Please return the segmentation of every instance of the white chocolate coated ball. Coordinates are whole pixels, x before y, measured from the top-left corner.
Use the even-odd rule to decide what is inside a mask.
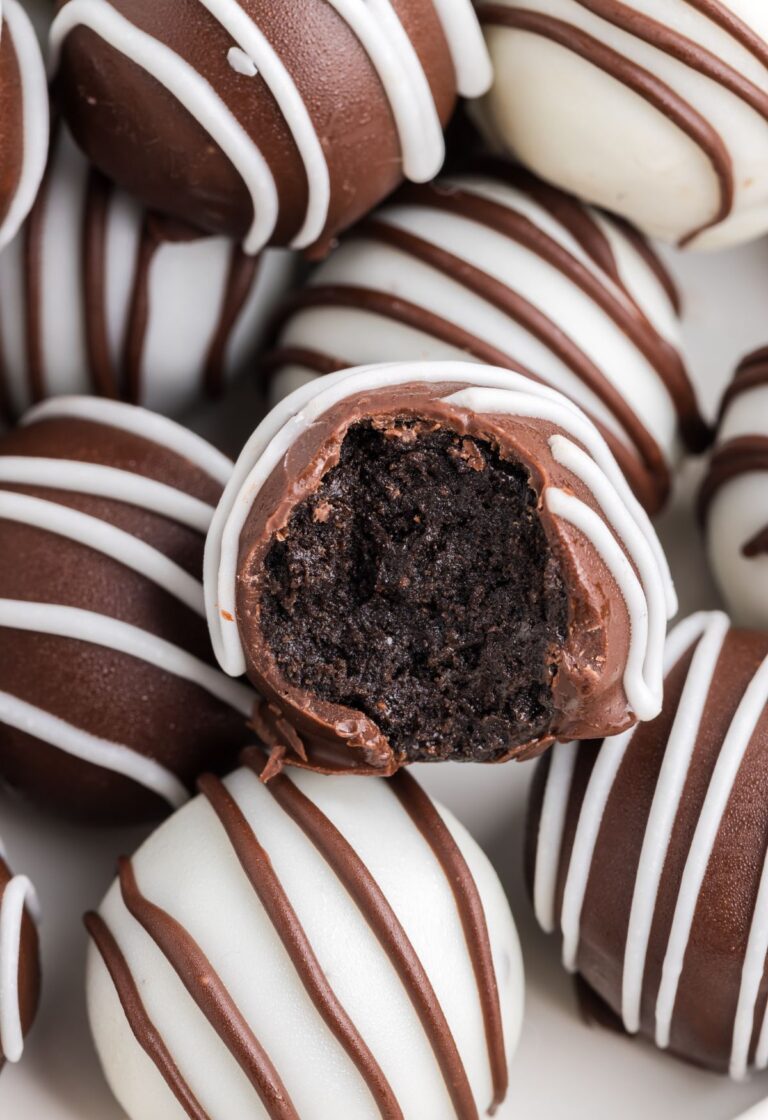
[[[718,248],[755,238],[768,230],[768,8],[758,0],[727,0],[715,5],[698,0],[501,0],[479,6],[497,79],[479,112],[485,129],[493,141],[552,182],[629,219],[650,236],[702,248]]]
[[[189,1095],[212,1120],[298,1115],[303,1120],[376,1120],[383,1114],[359,1068],[329,1028],[254,885],[209,797],[201,795],[168,821],[141,848],[131,864],[139,892],[180,926],[207,958],[209,968],[196,971],[191,990],[185,986],[158,942],[127,908],[119,883],[112,887],[99,911],[157,1035],[167,1050]],[[279,790],[298,798],[326,834],[341,835],[372,877],[423,968],[453,1040],[477,1111],[483,1115],[495,1096],[481,990],[451,882],[430,844],[389,781],[321,777],[303,772],[284,774],[265,785],[246,767],[224,782],[242,838],[258,841],[305,937],[323,978],[376,1063],[406,1120],[444,1120],[457,1114],[427,1029],[416,1011],[412,986],[397,973],[391,936],[377,934],[366,905],[357,904],[343,884],[337,857],[327,858],[282,803]],[[195,1112],[184,1109],[131,1027],[112,976],[99,949],[92,945],[88,965],[88,1005],[93,1034],[108,1080],[130,1120],[182,1120]],[[503,1034],[503,1054],[512,1055],[522,1026],[523,976],[518,938],[503,890],[484,854],[451,815],[440,808],[439,817],[470,872],[487,925]],[[244,1021],[233,1032],[241,1040],[248,1031],[269,1059],[295,1112],[267,1109],[249,1077],[201,1009],[217,982],[224,986]],[[178,953],[179,933],[174,933],[172,955]]]

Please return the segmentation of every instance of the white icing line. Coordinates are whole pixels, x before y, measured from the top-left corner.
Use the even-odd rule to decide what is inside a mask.
[[[25,908],[29,909],[31,916],[36,917],[39,912],[35,890],[27,876],[16,876],[7,884],[0,900],[0,1050],[8,1061],[14,1063],[21,1059],[24,1047],[19,988],[19,972],[23,917]]]
[[[244,241],[244,251],[256,255],[269,241],[276,227],[279,205],[276,184],[263,155],[240,123],[209,83],[181,57],[154,37],[142,31],[104,0],[70,0],[56,15],[51,27],[50,38],[51,72],[57,71],[64,39],[78,26],[88,27],[108,44],[147,72],[175,97],[218,145],[240,174],[252,198],[254,211],[253,223]]]
[[[751,1041],[754,1027],[756,1006],[763,978],[768,950],[768,857],[764,861],[743,967],[736,1015],[734,1025],[729,1072],[731,1077],[737,1080],[745,1079],[747,1073]],[[763,1070],[768,1062],[764,1041],[765,1021],[762,1027],[756,1055],[756,1067]]]
[[[308,206],[303,226],[291,243],[292,248],[302,249],[311,245],[319,239],[327,223],[331,197],[330,173],[319,136],[299,91],[289,72],[267,38],[237,0],[200,0],[200,2],[232,37],[266,82],[286,122],[301,157],[306,172],[308,187]]]
[[[132,656],[199,687],[246,717],[252,714],[255,694],[249,687],[240,684],[188,652],[157,636],[123,621],[83,609],[55,604],[0,599],[0,627],[47,634],[93,644]]]
[[[21,83],[23,131],[22,167],[20,179],[5,218],[0,226],[0,250],[6,247],[19,230],[34,203],[47,164],[49,141],[49,103],[47,79],[39,44],[29,18],[17,0],[7,0],[0,19],[4,19],[17,59]]]
[[[458,91],[464,98],[477,98],[488,92],[493,81],[493,69],[483,33],[476,15],[470,3],[457,3],[453,0],[432,0],[442,24],[449,46],[456,74]]]
[[[141,407],[95,397],[74,395],[49,399],[28,410],[20,422],[21,427],[41,421],[62,418],[76,418],[116,428],[145,439],[186,459],[224,487],[232,476],[233,463],[203,438],[171,420]]]
[[[0,453],[0,482],[67,490],[122,502],[159,514],[195,530],[204,536],[207,532],[214,510],[206,503],[173,487],[135,473],[103,465],[77,461],[19,456],[5,456]]]
[[[604,522],[586,514],[587,506],[578,512],[574,500],[569,494],[558,498],[558,491],[549,491],[546,498],[549,508],[566,506],[578,514],[581,523],[578,527],[591,539],[621,587],[626,587],[625,597],[630,619],[630,647],[624,677],[625,692],[636,715],[641,720],[654,718],[660,710],[663,693],[663,667],[659,651],[663,649],[666,630],[665,606],[654,556],[647,539],[637,531],[637,525],[605,475],[585,451],[563,436],[555,435],[549,441],[552,457],[586,485],[638,569],[642,592],[624,552],[617,553]],[[597,538],[586,528],[592,522]]]
[[[701,888],[724,814],[741,764],[768,698],[768,657],[757,671],[743,695],[723,743],[712,777],[688,855],[679,891],[656,1004],[656,1043],[662,1050],[669,1046],[672,1018],[679,984]]]
[[[597,756],[586,791],[574,839],[564,892],[561,919],[563,939],[563,963],[568,971],[576,971],[580,934],[581,917],[597,841],[604,814],[614,783],[636,728],[632,728],[622,734],[607,740]]]
[[[129,747],[91,734],[8,693],[0,692],[0,722],[50,744],[67,753],[84,761],[130,778],[138,784],[155,793],[174,808],[178,808],[189,799],[189,793],[175,775],[155,761],[140,754]]]
[[[646,827],[634,888],[625,949],[622,988],[622,1014],[626,1031],[636,1033],[640,1028],[642,990],[650,934],[663,870],[685,783],[699,734],[705,706],[730,622],[724,613],[694,615],[691,625],[677,628],[667,645],[665,657],[665,673],[669,672],[694,642],[698,642],[685,682],[666,747]]]
[[[37,528],[70,539],[105,555],[146,577],[197,613],[205,615],[203,592],[201,583],[156,549],[128,533],[100,519],[52,502],[12,492],[0,492],[0,517]]]
[[[435,177],[442,166],[445,150],[443,132],[429,84],[414,47],[389,0],[327,0],[349,26],[365,50],[380,79],[390,103],[400,139],[405,177],[415,182],[425,182]]]
[[[240,534],[260,488],[288,452],[297,438],[338,402],[357,392],[407,383],[464,382],[472,386],[444,398],[449,404],[482,414],[506,414],[548,420],[577,439],[586,448],[616,490],[635,526],[630,554],[648,545],[656,562],[658,578],[663,585],[667,617],[673,616],[678,606],[666,559],[648,516],[633,495],[621,471],[596,428],[575,404],[558,392],[512,371],[462,362],[408,362],[357,367],[308,382],[278,404],[254,432],[240,456],[214,516],[206,543],[205,566],[206,609],[216,657],[226,672],[236,677],[245,671],[245,659],[237,627],[235,605],[236,579]],[[647,651],[649,660],[662,657],[662,648]],[[654,620],[652,634],[663,634],[663,626]]]
[[[552,933],[556,928],[556,901],[557,881],[567,810],[577,758],[578,748],[577,743],[558,743],[552,748],[537,838],[534,878],[534,910],[540,925],[545,932]]]

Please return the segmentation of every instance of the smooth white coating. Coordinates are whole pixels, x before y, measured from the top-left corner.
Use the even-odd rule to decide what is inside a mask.
[[[245,446],[219,504],[207,539],[204,572],[207,617],[216,656],[225,672],[237,677],[245,671],[245,657],[238,630],[235,601],[239,540],[246,518],[261,487],[298,437],[337,402],[357,393],[410,382],[468,382],[473,388],[459,390],[446,398],[448,404],[482,414],[503,414],[546,420],[556,425],[562,434],[578,440],[582,449],[567,439],[555,448],[569,470],[591,490],[606,519],[602,520],[565,493],[550,488],[543,497],[557,515],[576,519],[598,555],[612,557],[610,568],[619,579],[630,620],[631,648],[625,675],[626,697],[640,719],[654,718],[661,706],[661,660],[667,618],[675,614],[677,602],[666,562],[650,521],[635,499],[600,434],[579,408],[560,394],[510,371],[464,363],[435,362],[380,365],[344,371],[305,385],[273,409]],[[635,573],[616,556],[631,557],[641,575],[642,589],[638,588]]]
[[[208,802],[198,797],[167,822],[144,844],[132,862],[141,893],[176,918],[204,951],[275,1066],[302,1120],[327,1120],[331,1117],[380,1120],[380,1115],[359,1073],[322,1021]],[[225,783],[266,852],[333,989],[389,1081],[406,1118],[447,1120],[455,1114],[426,1033],[385,951],[329,865],[251,772],[237,771]],[[362,782],[298,773],[289,777],[342,833],[378,883],[421,959],[456,1041],[481,1116],[492,1097],[490,1067],[476,982],[451,887],[430,848],[385,781],[372,779]],[[253,1088],[189,996],[164,956],[126,909],[115,884],[100,909],[138,985],[144,1007],[201,1107],[218,1120],[259,1119],[267,1115]],[[99,952],[91,945],[87,970],[88,1006],[92,1032],[110,1085],[130,1120],[183,1120],[185,1115],[131,1031]],[[499,990],[507,1055],[513,1055],[521,1030],[524,982],[518,938],[501,885],[484,854],[448,812],[440,810],[475,879],[486,915]]]
[[[52,148],[45,187],[35,207],[40,236],[36,318],[43,394],[48,396],[95,391],[87,346],[86,323],[105,317],[109,365],[120,393],[126,392],[122,379],[125,349],[137,279],[145,211],[122,191],[112,190],[106,206],[103,249],[104,285],[94,306],[89,304],[83,266],[83,242],[89,220],[95,215],[96,197],[89,192],[92,172],[62,124]],[[203,398],[207,358],[222,317],[235,244],[230,238],[201,235],[193,239],[154,241],[148,276],[146,329],[136,367],[136,401],[156,411],[176,415]],[[0,257],[0,359],[7,396],[14,414],[21,414],[32,403],[31,362],[28,340],[29,259],[25,253],[26,226]],[[296,268],[292,253],[269,249],[261,254],[255,275],[225,347],[221,364],[222,390],[244,369],[258,350],[268,320]]]
[[[49,106],[47,80],[39,44],[29,17],[18,0],[5,0],[0,7],[0,34],[10,35],[17,61],[21,84],[23,141],[21,173],[8,209],[0,225],[0,253],[16,235],[34,202],[45,170],[49,138]]]
[[[23,918],[25,910],[34,921],[39,922],[40,912],[36,892],[30,880],[24,875],[13,876],[0,895],[0,1051],[6,1060],[15,1063],[21,1059],[24,1045],[19,986],[19,972]],[[0,847],[0,859],[5,860],[4,853]]]
[[[650,235],[677,243],[716,218],[720,197],[714,166],[705,150],[668,116],[625,84],[576,52],[540,34],[488,23],[484,26],[497,80],[476,113],[491,142],[513,153],[544,178],[592,202],[618,212]],[[735,202],[731,215],[695,239],[694,247],[718,248],[760,236],[768,227],[768,120],[742,97],[726,88],[725,81],[747,81],[759,99],[768,93],[768,11],[756,0],[723,0],[722,8],[736,15],[759,40],[755,53],[687,0],[626,0],[622,7],[632,15],[651,17],[665,30],[675,31],[730,71],[724,81],[709,78],[662,48],[654,32],[655,45],[616,27],[575,0],[499,0],[505,8],[525,10],[561,21],[617,53],[621,65],[634,64],[662,83],[667,95],[674,97],[723,143],[732,166]]]
[[[162,84],[190,113],[222,149],[242,177],[253,201],[254,221],[243,248],[250,253],[259,252],[272,238],[280,212],[276,182],[260,150],[208,81],[175,52],[125,18],[105,0],[71,0],[55,17],[51,31],[51,67],[55,73],[65,38],[78,26],[87,26]],[[391,0],[327,0],[364,48],[390,103],[401,146],[404,177],[425,182],[437,175],[445,155],[442,127],[427,75]],[[238,0],[200,0],[214,19],[231,35],[240,54],[227,56],[234,69],[251,77],[258,71],[277,103],[300,154],[307,177],[308,201],[303,226],[291,244],[300,249],[317,242],[327,223],[331,199],[330,175],[321,137],[293,77],[272,45]],[[434,6],[443,26],[456,70],[458,91],[471,97],[488,91],[492,76],[489,58],[470,0],[442,0]]]
[[[426,206],[390,202],[376,212],[375,221],[390,230],[403,231],[473,267],[529,304],[552,324],[558,343],[564,334],[623,398],[639,423],[657,442],[664,460],[673,467],[680,455],[677,415],[666,381],[630,337],[594,299],[560,269],[503,232],[427,202]],[[464,282],[459,272],[429,265],[412,253],[368,236],[364,227],[348,236],[337,251],[312,274],[308,289],[339,285],[352,291],[373,290],[437,316],[505,354],[570,397],[635,452],[634,435],[561,354]],[[588,255],[562,223],[525,192],[489,175],[448,175],[438,183],[449,194],[456,190],[502,207],[509,215],[527,220],[576,266],[585,269],[600,291],[636,322],[641,317],[673,351],[681,349],[680,323],[665,288],[617,224],[585,206],[582,219],[607,239],[623,287]],[[371,311],[361,295],[354,306],[339,302],[295,308],[282,331],[280,345],[323,353],[350,366],[386,360],[467,360],[467,355],[454,346],[397,319]],[[293,361],[279,369],[270,390],[275,402],[313,372]]]
[[[717,583],[735,621],[749,627],[768,628],[768,553],[746,556],[743,548],[768,526],[768,472],[756,469],[740,473],[725,481],[715,493],[706,515],[705,531],[708,558]],[[730,441],[743,437],[756,436],[765,439],[768,449],[768,385],[740,390],[726,409],[718,432],[716,448],[724,448]]]

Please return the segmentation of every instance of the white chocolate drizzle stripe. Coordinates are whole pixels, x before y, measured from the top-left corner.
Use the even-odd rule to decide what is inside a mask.
[[[45,171],[49,144],[49,104],[47,79],[39,45],[29,18],[17,0],[7,0],[0,16],[0,33],[3,20],[11,38],[18,63],[21,85],[23,124],[23,142],[21,175],[9,208],[0,227],[0,250],[6,247],[17,233],[33,204]]]
[[[331,196],[330,174],[320,139],[299,91],[279,56],[261,30],[237,0],[199,0],[224,29],[229,33],[266,82],[291,132],[305,169],[308,187],[308,205],[303,226],[291,243],[293,248],[302,249],[311,245],[319,239],[327,223]]]
[[[248,718],[252,713],[255,695],[250,688],[235,681],[190,653],[157,636],[123,621],[80,608],[54,604],[0,599],[0,627],[50,635],[97,645],[141,660],[163,671],[194,684]]]
[[[458,90],[461,96],[469,99],[479,97],[488,92],[493,81],[493,69],[482,30],[471,6],[467,4],[458,5],[452,0],[431,0],[440,18],[449,45],[456,74]]]
[[[8,693],[0,692],[0,722],[47,743],[88,763],[125,776],[159,796],[174,808],[178,808],[190,798],[188,791],[175,775],[155,761],[142,755],[128,747],[91,734]]]
[[[215,509],[206,503],[176,488],[139,474],[99,464],[51,458],[20,456],[5,456],[0,453],[0,482],[70,491],[126,503],[171,519],[196,531],[205,536]]]
[[[51,419],[74,418],[112,427],[140,437],[184,458],[224,487],[232,476],[233,462],[204,439],[181,425],[161,415],[141,407],[95,397],[72,395],[49,399],[28,410],[20,421],[20,426],[28,426],[34,423]]]
[[[768,698],[768,657],[753,676],[743,695],[724,740],[712,777],[687,858],[678,896],[656,1004],[656,1043],[662,1050],[669,1045],[674,1006],[699,896],[709,862],[738,772]]]
[[[756,1006],[765,970],[768,951],[768,856],[764,861],[743,967],[733,1034],[729,1072],[732,1079],[741,1080],[746,1077],[749,1061],[749,1053],[755,1021]],[[768,1059],[765,1049],[765,1018],[761,1028],[755,1060],[758,1069],[765,1069]]]
[[[556,927],[556,904],[557,880],[568,806],[577,756],[577,743],[556,743],[551,752],[537,838],[534,877],[534,908],[537,919],[544,932],[553,933]]]
[[[656,559],[658,576],[664,582],[666,614],[671,617],[678,607],[666,559],[649,519],[631,491],[602,437],[581,410],[560,393],[507,370],[459,362],[410,362],[359,367],[323,377],[303,385],[270,412],[243,449],[214,516],[206,544],[205,567],[206,610],[216,656],[225,672],[237,677],[245,671],[245,659],[236,622],[235,593],[239,538],[256,495],[274,469],[278,466],[297,438],[331,407],[352,394],[410,382],[458,382],[474,386],[444,398],[452,406],[489,414],[509,414],[548,420],[577,439],[589,452],[623,501],[634,524],[631,541],[625,541],[633,557],[646,541]],[[649,659],[662,656],[661,648],[647,651]]]
[[[726,615],[718,612],[698,620],[705,629],[694,653],[669,736],[646,826],[634,888],[625,947],[622,986],[622,1014],[625,1029],[635,1034],[640,1028],[642,990],[649,940],[664,866],[685,783],[698,738],[705,705],[730,622]],[[685,633],[686,649],[692,644]]]
[[[206,614],[201,583],[158,550],[139,539],[105,521],[50,501],[12,492],[0,492],[0,517],[64,537],[101,553],[135,571],[150,580],[198,614]]]
[[[434,178],[441,168],[445,152],[443,132],[429,84],[414,47],[389,0],[367,0],[366,4],[355,0],[327,0],[349,26],[362,45],[378,75],[390,103],[401,143],[404,175],[410,180],[424,182]]]
[[[622,734],[605,741],[604,747],[599,752],[588,784],[575,834],[564,890],[561,918],[563,941],[563,963],[567,970],[572,972],[576,970],[580,936],[581,917],[597,841],[605,810],[617,775],[636,728],[632,728]]]
[[[18,1062],[22,1057],[24,1045],[19,986],[19,972],[23,917],[26,908],[35,921],[39,914],[36,892],[28,877],[20,875],[12,878],[6,886],[0,899],[0,1051],[9,1062]]]
[[[636,534],[635,522],[607,478],[591,457],[580,447],[561,435],[553,435],[549,442],[554,459],[584,483],[591,493],[626,552],[617,553],[604,522],[581,511],[579,528],[591,539],[623,590],[630,621],[630,645],[624,676],[624,689],[639,720],[654,718],[660,710],[663,693],[662,659],[656,653],[663,648],[666,634],[666,613],[663,592],[659,585],[656,559],[644,536]],[[547,498],[548,505],[567,506],[575,511],[574,499],[567,495],[558,498],[559,491],[550,491]],[[639,583],[626,555],[632,555],[639,574]],[[594,526],[592,534],[586,529],[590,520]]]
[[[252,198],[254,213],[253,222],[244,242],[244,251],[255,255],[270,241],[277,223],[279,205],[276,184],[264,157],[241,124],[208,82],[186,61],[154,37],[142,31],[104,0],[69,0],[54,19],[50,33],[51,72],[57,70],[64,41],[71,31],[80,26],[89,28],[109,45],[148,73],[176,98],[222,150],[241,176]]]

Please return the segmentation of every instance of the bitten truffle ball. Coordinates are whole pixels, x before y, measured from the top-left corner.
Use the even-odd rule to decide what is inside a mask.
[[[502,161],[485,161],[476,172],[446,177],[428,186],[406,186],[394,199],[354,229],[305,286],[287,299],[278,348],[262,360],[263,376],[271,378],[272,399],[278,399],[311,376],[373,361],[471,358],[533,375],[572,398],[596,423],[640,500],[652,513],[664,504],[681,450],[700,451],[710,440],[681,351],[680,301],[672,279],[650,245],[634,230]]]
[[[107,1079],[130,1120],[245,1117],[268,1120],[403,1120],[475,1120],[494,1111],[507,1094],[508,1069],[521,1029],[524,979],[517,935],[503,890],[489,862],[465,830],[408,776],[363,783],[296,772],[261,783],[264,756],[256,749],[246,753],[246,766],[223,781],[208,776],[200,780],[201,795],[162,826],[131,860],[121,860],[119,876],[98,912],[85,919],[91,938],[87,980],[90,1023]]]
[[[0,0],[0,252],[14,238],[33,204],[44,172],[49,135],[49,107],[46,75],[38,41],[28,16],[18,0]]]
[[[205,579],[209,624],[220,665],[232,676],[247,672],[264,698],[254,724],[274,750],[273,760],[330,769],[391,773],[406,762],[448,760],[495,762],[539,752],[556,738],[615,732],[657,714],[661,703],[661,661],[667,616],[675,607],[674,592],[655,532],[593,424],[564,396],[516,373],[464,362],[363,366],[305,384],[271,412],[245,447],[217,511],[206,545]]]
[[[768,1067],[768,927],[765,920],[768,890],[768,634],[732,628],[725,614],[702,612],[687,619],[671,633],[666,650],[665,706],[659,718],[606,743],[560,744],[544,759],[534,779],[529,825],[529,866],[538,921],[547,932],[562,931],[564,965],[578,973],[632,1034],[638,1032],[685,1060],[742,1078],[748,1069]]]
[[[294,0],[289,4],[257,0],[65,0],[51,30],[52,67],[58,71],[56,91],[75,136],[95,165],[150,206],[204,229],[241,238],[249,254],[269,243],[323,251],[335,234],[375,206],[405,178],[424,182],[439,172],[444,156],[443,130],[459,94],[477,97],[491,84],[490,64],[471,0],[398,0],[398,4],[351,2],[347,0]]]
[[[250,691],[217,670],[210,651],[201,582],[204,537],[232,464],[207,443],[167,419],[129,405],[75,396],[41,404],[0,441],[0,777],[16,789],[62,814],[109,823],[155,817],[182,803],[202,769],[225,770],[250,738],[244,725],[251,706]]]
[[[743,361],[724,397],[715,448],[701,492],[699,508],[711,567],[721,591],[735,619],[745,625],[768,628],[768,350],[759,350]]]
[[[289,282],[293,257],[285,251],[267,251],[255,258],[246,256],[231,239],[203,235],[184,224],[147,211],[94,170],[75,147],[65,128],[60,127],[54,140],[45,179],[26,225],[0,258],[0,407],[10,420],[47,396],[85,392],[127,400],[170,415],[222,394],[236,373],[253,359],[274,304]]]
[[[516,0],[480,1],[478,8],[496,72],[495,83],[479,114],[491,141],[510,152],[549,181],[625,217],[649,235],[696,248],[719,248],[760,236],[768,230],[768,11],[762,3],[726,0]]]
[[[0,1072],[5,1062],[18,1062],[23,1055],[24,1041],[35,1019],[40,996],[40,968],[37,923],[39,919],[38,901],[34,887],[26,876],[13,874],[6,860],[6,853],[0,840]]]

